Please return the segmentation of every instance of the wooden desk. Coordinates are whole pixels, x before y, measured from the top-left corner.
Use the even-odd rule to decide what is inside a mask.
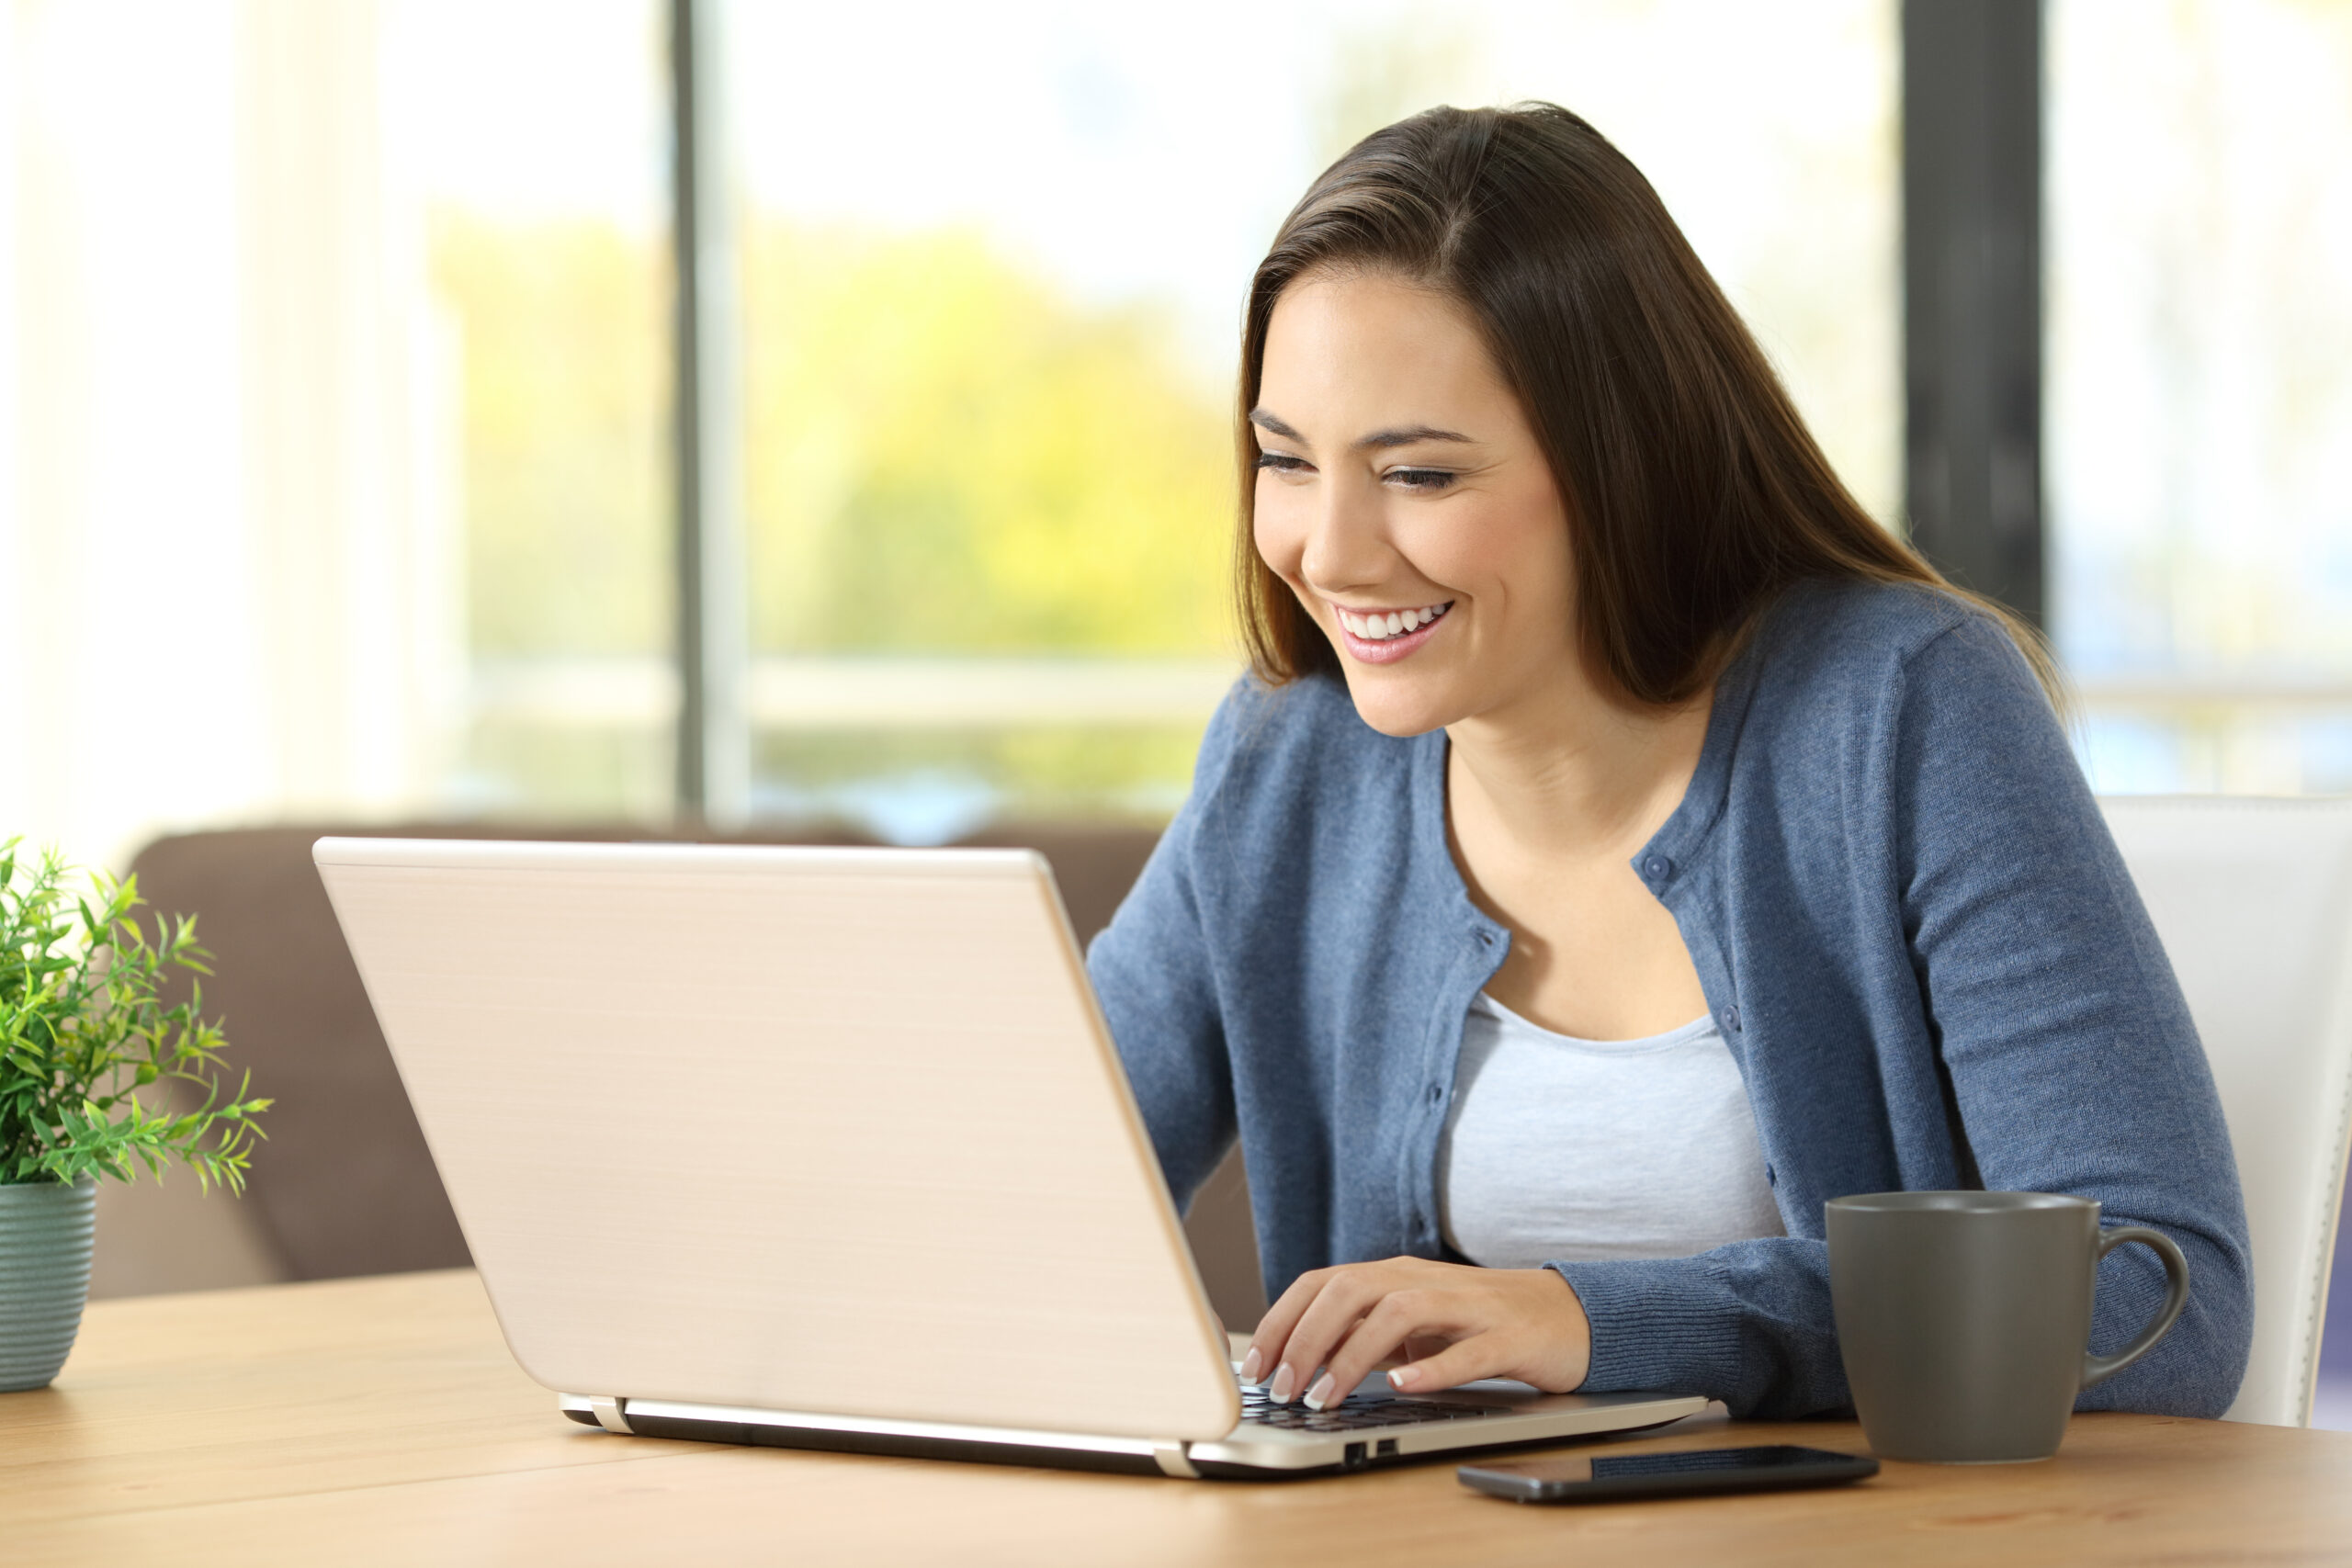
[[[1302,1564],[1883,1563],[2338,1562],[2352,1555],[2352,1435],[2123,1416],[2077,1417],[2056,1461],[2018,1467],[1948,1468],[1893,1464],[1860,1488],[1576,1508],[1529,1508],[1468,1494],[1446,1462],[1345,1478],[1286,1483],[1191,1483],[616,1438],[567,1423],[510,1361],[473,1275],[456,1272],[114,1302],[93,1306],[74,1359],[52,1390],[0,1396],[0,1560],[9,1563],[563,1563],[624,1562]],[[1709,1421],[1623,1445],[1657,1450],[1782,1440],[1860,1450],[1852,1424],[1753,1425]]]

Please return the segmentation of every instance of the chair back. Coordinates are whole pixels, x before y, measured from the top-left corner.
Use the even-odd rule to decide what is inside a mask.
[[[2352,799],[2109,797],[2100,804],[2181,985],[2211,1066],[2239,1166],[2251,1235],[2256,1323],[2249,1369],[2227,1419],[2288,1426],[2309,1425],[2352,1122]]]

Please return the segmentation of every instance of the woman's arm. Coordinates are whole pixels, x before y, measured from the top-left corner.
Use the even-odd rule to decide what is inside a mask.
[[[1891,859],[1900,919],[1931,1039],[1950,1079],[1968,1146],[1985,1189],[2071,1192],[2100,1201],[2104,1222],[2160,1228],[2181,1247],[2190,1264],[2190,1302],[2178,1323],[2152,1354],[2083,1396],[2080,1405],[2217,1416],[2233,1399],[2246,1361],[2252,1316],[2246,1233],[2233,1154],[2210,1073],[2176,981],[2053,713],[2012,644],[1990,623],[1973,615],[1915,652],[1886,694],[1881,747],[1858,783],[1893,804]],[[1724,1398],[1736,1412],[1795,1416],[1846,1404],[1821,1242],[1791,1238],[1739,1243],[1689,1260],[1555,1264],[1579,1295],[1592,1324],[1590,1390],[1682,1387]],[[2162,1269],[2145,1248],[2119,1248],[2100,1268],[2092,1344],[2109,1350],[2151,1318],[2164,1296]]]
[[[2175,976],[2096,803],[2021,661],[1996,628],[1973,617],[1920,651],[1907,683],[1894,772],[1898,798],[1913,803],[1896,840],[1906,937],[1969,1147],[1985,1189],[2071,1192],[2100,1201],[2103,1224],[2152,1225],[2173,1237],[2190,1263],[2190,1300],[2180,1320],[2150,1355],[2084,1395],[2079,1405],[2218,1416],[2234,1397],[2251,1345],[2252,1304],[2247,1232],[2233,1150],[2211,1075]],[[2113,1252],[2098,1272],[2093,1344],[2109,1351],[2143,1325],[2165,1298],[2162,1266],[2146,1247]]]
[[[1216,850],[1201,842],[1202,828],[1242,729],[1262,699],[1246,679],[1224,700],[1204,736],[1192,793],[1157,845],[1138,880],[1086,954],[1089,976],[1170,1188],[1181,1212],[1224,1156],[1237,1132],[1234,1093],[1217,994],[1198,901],[1198,858]]]

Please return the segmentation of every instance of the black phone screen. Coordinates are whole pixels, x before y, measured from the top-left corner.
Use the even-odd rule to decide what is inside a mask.
[[[1476,1490],[1522,1502],[1561,1503],[1657,1495],[1736,1492],[1824,1485],[1859,1480],[1878,1472],[1878,1461],[1871,1458],[1790,1445],[1659,1453],[1577,1455],[1503,1464],[1461,1466],[1458,1479]]]

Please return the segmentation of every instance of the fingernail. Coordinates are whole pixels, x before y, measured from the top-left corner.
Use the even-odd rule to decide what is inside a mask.
[[[1320,1411],[1331,1401],[1336,1391],[1336,1384],[1331,1375],[1327,1372],[1310,1388],[1305,1397],[1305,1404],[1311,1410]]]
[[[1260,1382],[1262,1369],[1262,1358],[1258,1348],[1253,1346],[1248,1351],[1241,1364],[1238,1374],[1240,1382],[1246,1384],[1254,1385]]]
[[[1393,1369],[1386,1374],[1392,1388],[1402,1391],[1415,1386],[1419,1380],[1418,1371],[1408,1366]]]
[[[1275,1404],[1287,1404],[1292,1397],[1295,1387],[1296,1378],[1292,1367],[1286,1362],[1277,1368],[1268,1390],[1269,1396]]]

